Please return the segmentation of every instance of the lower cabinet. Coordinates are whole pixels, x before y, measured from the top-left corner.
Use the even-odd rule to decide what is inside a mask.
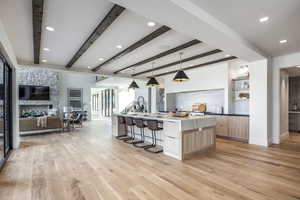
[[[216,116],[217,121],[216,130],[216,135],[223,136],[229,136],[228,131],[228,117],[226,116]]]
[[[180,160],[182,159],[181,156],[181,142],[182,142],[181,138],[180,127],[180,123],[174,122],[165,121],[164,124],[164,153],[167,155]]]
[[[216,135],[219,136],[227,137],[233,139],[235,139],[243,141],[248,141],[249,137],[249,117],[239,116],[224,116],[216,115],[217,122],[216,131]]]
[[[170,136],[165,136],[164,141],[164,153],[167,155],[181,160],[181,138],[178,138]]]

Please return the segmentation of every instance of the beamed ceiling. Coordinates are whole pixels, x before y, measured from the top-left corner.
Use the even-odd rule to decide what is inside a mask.
[[[61,68],[82,69],[87,69],[99,73],[125,75],[134,75],[136,77],[146,77],[171,72],[179,68],[179,53],[183,51],[183,67],[188,67],[195,66],[205,63],[224,58],[226,53],[209,46],[201,41],[186,36],[175,31],[168,27],[158,23],[154,27],[150,27],[146,24],[152,19],[147,19],[109,1],[103,0],[87,0],[83,1],[65,0],[53,0],[49,1],[37,0],[1,0],[0,16],[11,40],[11,41],[19,63],[41,63],[45,59],[49,65],[61,66]],[[52,27],[56,30],[52,32],[46,30],[47,25]],[[155,62],[154,66],[154,70],[152,70],[152,62]],[[51,49],[49,51],[42,50],[45,48]],[[115,46],[122,45],[121,49]]]
[[[235,59],[234,55],[229,55],[216,47],[210,46],[199,40],[185,35],[157,22],[155,26],[150,27],[146,24],[153,20],[146,18],[107,0],[25,0],[1,0],[0,17],[11,42],[19,64],[37,64],[46,60],[48,65],[52,65],[64,69],[81,70],[87,70],[94,73],[115,74],[122,76],[132,75],[138,77],[160,76],[175,72],[179,67],[179,53],[183,51],[183,68],[191,69],[229,60]],[[272,56],[288,53],[298,48],[299,34],[295,34],[300,27],[296,25],[298,21],[290,17],[289,13],[293,13],[300,5],[298,0],[287,0],[285,4],[280,0],[271,0],[277,2],[275,7],[270,8],[267,3],[261,4],[259,13],[260,1],[255,0],[248,4],[249,12],[254,14],[249,17],[245,17],[242,12],[243,4],[236,0],[230,0],[235,10],[230,10],[228,6],[216,1],[201,0],[195,1],[196,5],[206,10],[227,24],[255,45],[259,47]],[[279,35],[275,37],[278,29],[282,37],[288,36],[289,44],[282,46],[278,46]],[[266,24],[262,25],[257,22],[258,18],[269,13],[272,20]],[[240,18],[235,17],[234,12],[239,16],[243,16],[247,23],[243,23]],[[47,25],[52,27],[56,30],[52,32],[46,30]],[[257,35],[248,36],[252,29]],[[290,30],[294,35],[284,34]],[[279,10],[286,15],[277,15]],[[280,29],[281,23],[286,28]],[[224,6],[227,10],[220,11]],[[116,48],[119,44],[123,48]],[[45,52],[44,48],[51,49]],[[156,62],[152,68],[152,62]]]

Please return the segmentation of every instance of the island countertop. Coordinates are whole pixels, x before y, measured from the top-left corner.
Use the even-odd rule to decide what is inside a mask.
[[[124,135],[128,134],[126,124],[118,124],[119,116],[137,118],[141,118],[145,120],[157,120],[162,121],[163,125],[163,129],[157,133],[157,139],[158,145],[163,146],[163,153],[168,156],[170,156],[179,160],[183,160],[189,158],[196,153],[204,153],[208,151],[214,151],[216,144],[215,136],[216,116],[197,116],[177,117],[173,117],[167,114],[153,113],[129,113],[125,114],[121,113],[119,114],[114,114],[112,117],[112,122],[113,134],[116,136]],[[146,128],[144,131],[146,141],[151,143],[151,131]],[[135,136],[139,139],[139,134]]]
[[[216,118],[213,116],[206,116],[208,115],[200,116],[196,116],[178,117],[174,117],[167,115],[169,114],[148,113],[129,113],[125,114],[119,113],[121,114],[115,114],[113,115],[120,116],[129,117],[146,119],[153,120],[157,120],[165,122],[175,122],[180,123],[180,125],[181,131],[190,130],[199,128],[210,127],[216,126]]]

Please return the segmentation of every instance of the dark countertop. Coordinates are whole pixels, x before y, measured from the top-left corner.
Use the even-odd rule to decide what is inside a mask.
[[[250,117],[250,115],[242,114],[236,114],[232,113],[228,114],[222,114],[216,113],[206,112],[205,115],[213,115],[228,116],[233,116],[246,117]]]
[[[245,117],[250,117],[250,115],[244,114],[236,114],[232,113],[224,114],[224,113],[222,114],[218,113],[206,112],[203,114],[208,115],[215,115],[226,116],[230,116]],[[170,111],[158,111],[161,112],[166,113]],[[182,112],[191,112],[189,111],[179,111]],[[192,112],[195,113],[201,113],[199,112]]]

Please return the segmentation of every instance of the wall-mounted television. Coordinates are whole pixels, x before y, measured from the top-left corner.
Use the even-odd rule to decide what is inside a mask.
[[[50,88],[47,86],[39,86],[23,85],[19,85],[19,99],[22,100],[50,100]]]

